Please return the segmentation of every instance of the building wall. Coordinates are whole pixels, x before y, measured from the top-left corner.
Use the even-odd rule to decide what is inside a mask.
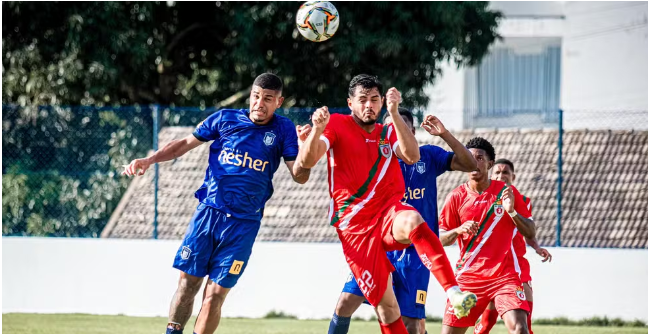
[[[498,31],[503,37],[502,41],[496,43],[493,47],[512,46],[518,51],[524,52],[544,43],[547,38],[558,38],[562,39],[560,105],[565,112],[565,129],[585,128],[646,129],[648,124],[644,114],[635,111],[648,111],[648,56],[648,2],[510,2],[496,1],[491,3],[492,8],[502,11],[507,17],[501,21]],[[466,70],[443,64],[444,74],[426,90],[431,98],[427,111],[440,114],[453,130],[472,124],[465,119],[462,112],[465,103],[449,103],[445,101],[464,101],[466,79],[457,79],[465,76]],[[538,43],[528,43],[535,39]],[[515,41],[524,40],[522,44]]]
[[[2,312],[120,314],[136,316],[166,316],[171,298],[177,285],[178,272],[170,266],[180,242],[171,241],[105,239],[27,238],[3,237],[2,242],[3,263],[2,298]],[[648,320],[648,313],[643,305],[648,298],[648,290],[639,288],[648,281],[648,250],[551,248],[554,258],[553,263],[541,263],[539,257],[532,253],[527,256],[531,262],[535,295],[534,314],[539,318],[565,316],[576,319],[594,316],[604,316]],[[237,285],[230,293],[223,311],[224,317],[261,317],[272,310],[278,310],[304,318],[329,318],[349,272],[339,244],[299,243],[256,243],[249,267]],[[428,314],[439,316],[443,314],[445,299],[443,292],[432,278],[428,295]],[[363,306],[356,315],[367,318],[373,314],[371,307]],[[447,250],[451,263],[458,259],[458,249],[450,246]],[[199,311],[198,299],[193,312]]]

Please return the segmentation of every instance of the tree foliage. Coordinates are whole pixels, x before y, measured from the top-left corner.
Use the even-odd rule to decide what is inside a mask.
[[[402,90],[406,105],[423,106],[428,102],[422,88],[440,74],[440,63],[450,61],[460,66],[478,63],[497,37],[495,30],[500,14],[489,10],[486,2],[336,2],[342,24],[335,36],[322,44],[307,41],[296,31],[294,19],[300,3],[286,2],[3,2],[2,39],[3,91],[3,234],[74,236],[98,236],[129,182],[116,174],[120,166],[151,148],[151,116],[148,107],[123,107],[152,104],[201,107],[245,106],[251,84],[258,74],[269,71],[279,74],[284,80],[285,107],[345,106],[348,82],[355,73],[377,74],[387,87],[394,86]],[[176,124],[180,116],[171,114],[166,124]]]

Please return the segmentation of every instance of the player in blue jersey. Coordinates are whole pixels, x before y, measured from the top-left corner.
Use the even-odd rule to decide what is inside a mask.
[[[437,191],[436,178],[445,172],[454,170],[468,172],[475,170],[477,166],[477,162],[469,151],[448,131],[437,117],[428,114],[423,122],[422,126],[430,135],[439,136],[449,145],[453,152],[449,152],[437,146],[431,145],[424,145],[420,147],[420,160],[411,166],[399,160],[405,182],[406,190],[404,201],[416,208],[433,232],[438,236],[439,232],[437,206]],[[430,271],[422,263],[413,245],[404,250],[388,252],[388,257],[396,269],[392,275],[393,284],[395,293],[402,317],[409,334],[415,334],[424,333],[425,304],[430,275]],[[351,316],[365,300],[363,294],[354,278],[350,275],[339,298],[334,315],[329,328],[329,334],[347,334]],[[405,108],[399,108],[399,113],[414,134],[413,114]],[[389,113],[383,123],[390,123]]]
[[[152,164],[175,159],[206,142],[213,141],[210,147],[209,163],[203,185],[196,191],[195,196],[200,202],[187,230],[185,237],[177,253],[173,266],[181,271],[178,287],[171,303],[167,334],[180,334],[191,316],[194,299],[201,286],[204,277],[209,276],[203,295],[202,306],[194,327],[194,334],[214,333],[219,323],[222,305],[229,291],[236,283],[246,268],[259,227],[265,204],[273,192],[272,177],[279,167],[282,156],[296,183],[305,183],[308,179],[310,171],[294,165],[298,150],[297,133],[294,124],[287,118],[273,114],[283,103],[281,79],[273,74],[265,73],[255,78],[250,95],[249,110],[222,109],[211,115],[198,125],[192,135],[171,142],[149,157],[132,161],[126,168],[123,175],[142,175]]]

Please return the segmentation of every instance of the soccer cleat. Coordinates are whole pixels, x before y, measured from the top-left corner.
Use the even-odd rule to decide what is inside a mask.
[[[450,303],[454,309],[454,313],[457,318],[461,318],[467,316],[472,308],[477,304],[477,298],[475,294],[471,292],[458,292],[451,295],[450,299]]]

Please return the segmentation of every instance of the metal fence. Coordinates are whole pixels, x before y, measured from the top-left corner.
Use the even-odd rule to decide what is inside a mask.
[[[145,106],[110,107],[46,106],[31,108],[3,105],[3,235],[98,237],[107,223],[129,185],[129,180],[120,176],[121,166],[158,148],[158,132],[164,126],[194,126],[216,110],[181,107]],[[464,130],[456,131],[461,139],[476,135],[493,136],[505,154],[520,161],[525,174],[521,182],[526,187],[533,188],[538,197],[547,200],[546,219],[551,221],[552,232],[543,239],[545,244],[560,246],[647,247],[648,231],[646,208],[648,204],[648,164],[645,156],[648,151],[648,111],[509,111],[495,115],[484,115],[466,110],[455,112],[438,112],[442,120],[461,116]],[[276,111],[298,124],[307,124],[314,109],[291,108]],[[154,178],[153,225],[157,223],[158,166]],[[588,231],[589,241],[582,243],[577,242],[584,231]],[[348,113],[348,108],[333,108],[331,112]],[[420,123],[424,111],[416,111],[416,123]],[[625,198],[626,202],[610,197],[609,192]],[[534,150],[545,154],[545,159],[530,152]],[[506,133],[515,133],[513,143]],[[578,209],[587,205],[587,214]],[[599,229],[600,234],[592,234],[592,229]],[[157,238],[155,227],[151,238]],[[592,200],[599,207],[590,207]],[[523,150],[520,145],[532,146]],[[624,214],[624,207],[632,214]]]

